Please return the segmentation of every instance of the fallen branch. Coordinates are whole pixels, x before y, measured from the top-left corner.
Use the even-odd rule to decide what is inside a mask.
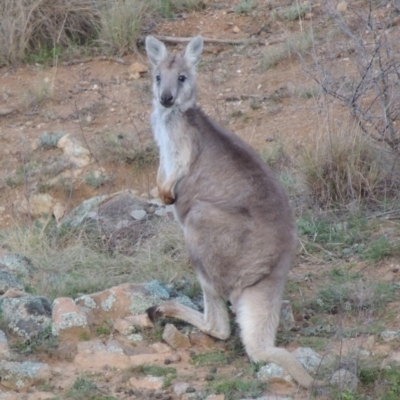
[[[204,42],[210,44],[236,45],[251,44],[268,45],[280,43],[284,42],[287,39],[283,38],[277,38],[269,40],[255,39],[256,38],[246,39],[219,39],[209,38],[203,37]],[[165,42],[175,44],[183,43],[187,43],[193,38],[189,37],[179,37],[161,36],[157,36],[158,39]]]
[[[0,116],[6,116],[11,114],[15,112],[16,110],[13,108],[0,108]]]
[[[86,63],[94,61],[109,61],[125,65],[129,65],[130,64],[121,58],[115,57],[99,56],[101,57],[92,57],[84,59],[75,59],[68,61],[62,62],[61,65],[65,66],[78,65],[76,64]]]

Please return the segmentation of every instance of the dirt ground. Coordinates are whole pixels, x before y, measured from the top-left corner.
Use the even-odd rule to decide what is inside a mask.
[[[149,123],[151,108],[151,73],[147,72],[135,80],[131,65],[137,62],[147,66],[148,62],[142,48],[135,54],[125,55],[123,63],[95,60],[66,66],[56,60],[55,66],[29,65],[0,68],[1,95],[0,108],[15,109],[14,113],[0,118],[0,161],[1,165],[0,190],[0,226],[9,227],[22,217],[15,204],[32,193],[45,190],[69,210],[92,195],[132,188],[144,193],[154,186],[154,168],[138,172],[118,160],[102,161],[104,136],[116,138],[120,133],[132,140],[129,144],[143,148],[152,138]],[[314,143],[319,135],[319,127],[323,121],[314,100],[300,98],[297,91],[313,85],[303,72],[302,67],[293,57],[282,61],[277,68],[264,71],[261,65],[263,54],[269,47],[268,43],[285,37],[288,32],[299,32],[306,22],[293,21],[283,27],[268,20],[268,31],[262,31],[266,19],[272,10],[262,7],[247,15],[231,12],[233,8],[220,1],[221,8],[207,8],[203,11],[190,13],[176,20],[159,23],[153,35],[184,37],[200,34],[207,38],[246,40],[261,29],[258,39],[263,44],[235,46],[206,44],[198,75],[198,102],[205,111],[261,151],[282,143],[288,151],[295,151],[304,143]],[[67,192],[57,187],[41,189],[37,182],[46,180],[46,176],[25,179],[24,184],[13,186],[10,182],[23,166],[35,160],[50,166],[63,152],[58,149],[43,150],[37,147],[37,141],[43,132],[66,132],[74,136],[91,151],[96,161],[78,173],[80,178],[73,182],[73,190]],[[82,181],[85,171],[101,169],[113,176],[113,182],[94,190]],[[51,93],[41,102],[41,92],[46,90]],[[177,51],[184,46],[179,45],[171,47]]]
[[[53,60],[52,66],[39,64],[4,67],[0,69],[0,228],[8,228],[32,220],[31,216],[19,206],[22,201],[37,193],[49,193],[67,212],[90,197],[130,189],[137,190],[140,195],[149,196],[155,185],[155,164],[141,168],[106,154],[111,142],[124,149],[146,153],[146,149],[154,145],[149,122],[151,110],[151,70],[137,75],[135,63],[150,67],[142,46],[136,52],[123,56],[123,63],[115,58],[99,59],[82,59],[75,63]],[[312,1],[312,11],[301,20],[285,21],[273,17],[273,12],[281,7],[288,7],[292,2],[285,1],[261,2],[249,12],[241,14],[233,11],[240,1],[212,0],[204,10],[182,14],[175,19],[160,21],[150,33],[157,36],[188,37],[199,34],[206,38],[203,57],[198,69],[198,102],[206,113],[241,137],[262,153],[281,148],[289,154],[292,168],[297,169],[296,158],[303,147],[314,148],[324,139],[327,123],[347,123],[346,111],[334,106],[331,113],[321,107],[321,98],[302,95],[318,89],[304,65],[295,55],[283,58],[274,68],[264,69],[263,62],[268,51],[282,43],[288,36],[305,32],[312,26],[323,30],[327,25],[327,17],[320,2]],[[61,149],[40,147],[39,141],[42,134],[60,131],[68,133],[90,150],[91,163],[83,167],[69,166],[55,173],[63,153]],[[392,272],[398,260],[389,260],[377,266],[367,268],[368,272],[387,279],[395,279]],[[300,266],[293,271],[292,279],[304,282],[312,267],[314,272],[322,268],[319,262],[314,265],[300,262]],[[337,57],[334,61],[342,71],[352,70],[351,57],[342,53],[343,42],[336,45]],[[100,171],[111,178],[99,187],[91,186],[85,178],[90,171]],[[59,368],[63,371],[62,384],[55,381],[55,386],[67,386],[76,379],[76,372],[60,362]],[[309,398],[309,393],[298,389],[281,388],[277,385],[274,394],[288,394],[299,400]],[[207,42],[207,38],[238,40],[257,39],[257,44],[214,44]],[[107,371],[110,375],[105,386],[114,388],[112,393],[119,398],[135,398],[130,396],[118,397],[119,377]],[[206,375],[208,370],[199,370],[182,363],[186,377],[195,374]],[[66,170],[70,171],[67,188],[57,180]],[[400,329],[400,320],[398,316],[390,321],[392,329]],[[319,54],[324,54],[325,43],[322,39],[316,46]],[[315,288],[315,282],[311,281],[301,287],[312,292]],[[183,48],[182,44],[168,46],[176,51]],[[1,116],[1,110],[10,110],[14,112]],[[288,347],[295,349],[299,344],[293,341]],[[55,177],[57,184],[48,184]]]

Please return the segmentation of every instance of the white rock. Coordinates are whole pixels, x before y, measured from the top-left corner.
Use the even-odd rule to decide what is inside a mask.
[[[357,389],[359,381],[356,375],[345,369],[340,369],[334,373],[330,381],[331,384],[336,387],[342,390],[346,389],[347,390],[353,391]]]

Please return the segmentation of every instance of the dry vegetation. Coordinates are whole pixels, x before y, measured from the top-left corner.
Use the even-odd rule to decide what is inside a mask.
[[[236,68],[221,70],[214,68],[215,59],[231,60],[233,51],[242,56],[255,53],[258,57],[252,68],[262,75],[291,63],[301,63],[304,73],[318,86],[303,86],[291,94],[305,102],[310,101],[320,114],[319,133],[312,143],[303,143],[290,152],[283,141],[271,138],[272,144],[259,149],[266,162],[276,171],[290,196],[296,213],[299,236],[299,265],[287,287],[287,297],[291,300],[299,331],[282,334],[279,338],[282,343],[299,343],[324,353],[333,343],[339,346],[347,340],[380,334],[391,323],[400,303],[398,268],[400,261],[400,152],[400,64],[399,55],[400,31],[398,25],[400,8],[395,1],[360,0],[353,6],[349,3],[346,18],[336,10],[336,1],[285,4],[281,2],[240,0],[230,10],[242,16],[261,9],[268,15],[268,24],[278,24],[286,34],[280,44],[260,49],[244,45],[223,56],[212,53],[200,66],[202,73],[211,73],[213,82],[221,85]],[[121,56],[137,51],[145,34],[152,30],[152,23],[188,10],[197,10],[222,4],[192,0],[15,0],[0,3],[0,65],[14,65],[25,62],[57,64],[58,60],[93,54]],[[138,282],[155,278],[165,282],[176,282],[185,277],[194,294],[198,295],[179,228],[165,221],[154,227],[155,235],[130,253],[111,249],[110,243],[84,227],[72,230],[49,219],[0,232],[0,246],[8,250],[26,255],[38,269],[27,291],[53,298],[97,291],[122,282]],[[130,132],[113,129],[100,132],[90,141],[92,156],[106,165],[121,168],[135,166],[135,172],[153,170],[158,158],[153,143],[142,140],[135,125]],[[337,366],[347,366],[358,375],[361,383],[357,392],[328,389],[324,394],[330,399],[354,400],[369,399],[394,400],[400,398],[400,370],[397,364],[390,369],[382,368],[380,357],[338,357]],[[225,119],[238,125],[246,125],[258,111],[272,118],[287,105],[285,94],[276,92],[251,99],[248,112],[234,111]],[[257,366],[243,373],[247,381],[224,377],[210,384],[210,392],[228,393],[227,400],[260,394],[265,388],[251,385]],[[7,180],[9,188],[27,187],[32,177],[43,176],[44,167],[28,156]],[[32,111],[53,98],[53,86],[48,80],[27,91],[22,109]],[[85,176],[86,184],[97,189],[117,178],[113,175],[96,175],[89,170]],[[78,393],[83,387],[88,394],[94,385],[82,378],[64,398],[92,398]],[[40,136],[40,149],[51,152],[61,133]],[[81,109],[77,119],[84,133],[86,116],[96,114],[93,110]],[[232,352],[234,360],[242,358],[241,348],[235,348]],[[319,17],[318,24],[305,18],[311,12]],[[227,365],[218,352],[213,364]],[[383,272],[392,274],[392,280],[380,281]],[[349,59],[345,69],[336,60]],[[74,187],[63,188],[72,196]],[[400,350],[395,342],[389,351]],[[134,90],[145,90],[137,84]]]

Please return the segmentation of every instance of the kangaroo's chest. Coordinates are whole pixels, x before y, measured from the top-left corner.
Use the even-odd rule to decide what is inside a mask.
[[[160,156],[160,163],[167,177],[175,174],[179,170],[188,168],[191,156],[191,147],[186,134],[184,124],[178,120],[174,120],[173,118],[160,114],[155,110],[152,115],[151,120],[154,137],[159,148]]]

